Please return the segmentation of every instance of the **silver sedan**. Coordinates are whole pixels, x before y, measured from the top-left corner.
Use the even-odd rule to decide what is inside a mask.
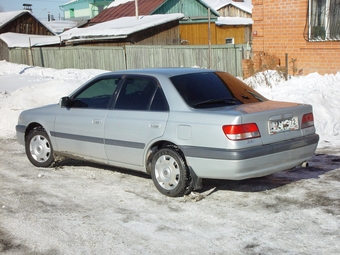
[[[60,103],[23,111],[20,115],[16,129],[19,142],[25,146],[27,156],[31,163],[38,167],[51,167],[60,156],[96,162],[149,173],[158,191],[167,196],[182,196],[202,187],[202,179],[207,178],[238,180],[263,176],[289,169],[304,163],[313,156],[320,138],[315,132],[312,105],[272,101],[268,100],[238,79],[227,73],[214,70],[191,68],[156,68],[154,69],[130,70],[104,73],[87,82],[71,94],[60,99]]]

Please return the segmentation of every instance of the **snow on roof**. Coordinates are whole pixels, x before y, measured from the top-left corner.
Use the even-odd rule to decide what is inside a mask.
[[[236,2],[232,0],[202,0],[206,3],[212,8],[217,11],[218,10],[228,5],[232,5],[246,12],[251,13],[252,13],[252,0],[245,0],[242,2]]]
[[[19,17],[25,14],[26,13],[28,13],[35,18],[37,22],[41,24],[41,25],[46,27],[50,32],[55,34],[55,32],[48,26],[34,16],[33,13],[27,10],[22,10],[20,11],[4,12],[0,12],[0,28],[4,26],[5,25],[18,17]]]
[[[89,27],[81,28],[74,28],[61,34],[61,36],[66,37],[70,40],[72,39],[87,38],[109,37],[113,39],[114,38],[122,38],[126,37],[131,34],[145,29],[159,25],[172,21],[177,20],[184,18],[184,15],[180,13],[173,14],[164,14],[140,16],[138,20],[136,17],[124,17],[117,19],[97,24]]]
[[[73,28],[57,36],[46,36],[10,33],[0,34],[0,39],[7,43],[9,48],[18,47],[43,46],[56,44],[60,44],[63,41],[74,41],[104,39],[112,39],[125,38],[129,35],[136,32],[172,21],[181,19],[185,16],[179,12],[174,14],[170,14],[162,15],[164,14],[141,16],[137,19],[134,17],[125,17],[97,24],[89,27],[81,28]]]
[[[62,6],[64,6],[74,2],[77,2],[79,0],[71,0],[61,5]]]
[[[10,48],[20,47],[27,48],[31,46],[48,45],[56,44],[60,43],[60,38],[57,36],[49,36],[39,35],[25,34],[15,33],[10,32],[6,33],[0,34],[0,39],[6,43],[9,48]]]
[[[24,13],[29,12],[31,12],[26,10],[22,10],[20,11],[4,12],[0,12],[0,27],[1,27],[9,22],[13,20],[17,17]]]
[[[106,8],[109,8],[117,6],[121,4],[123,4],[127,2],[134,1],[136,0],[115,0]]]
[[[249,25],[253,24],[253,22],[252,18],[234,17],[219,17],[215,23],[215,24],[219,26],[222,25]]]
[[[44,24],[43,25],[47,27],[51,30],[56,34],[59,34],[65,31],[66,30],[73,28],[77,26],[77,22],[64,20],[61,20],[57,21],[40,21]]]

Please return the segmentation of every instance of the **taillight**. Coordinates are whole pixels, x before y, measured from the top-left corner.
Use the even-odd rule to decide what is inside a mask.
[[[303,128],[307,128],[313,126],[314,126],[314,120],[313,113],[307,113],[309,114],[304,114],[302,118],[302,122],[301,126],[302,130]]]
[[[249,124],[231,125],[224,125],[222,128],[224,133],[227,137],[228,139],[233,140],[240,140],[251,139],[256,138],[261,136],[258,127],[255,123],[247,123]]]

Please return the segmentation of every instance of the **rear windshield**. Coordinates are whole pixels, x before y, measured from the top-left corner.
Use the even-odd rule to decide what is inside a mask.
[[[196,73],[175,76],[170,78],[179,93],[189,106],[195,108],[207,108],[250,103],[261,102],[267,100],[253,89],[235,77],[226,72],[204,72],[200,73]]]

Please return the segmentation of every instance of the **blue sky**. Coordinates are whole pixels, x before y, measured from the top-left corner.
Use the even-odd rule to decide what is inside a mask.
[[[0,5],[2,8],[4,12],[11,11],[16,11],[21,10],[23,9],[23,5],[24,3],[28,4],[32,4],[33,13],[37,19],[47,20],[47,16],[49,11],[51,15],[54,15],[55,20],[58,20],[60,14],[60,17],[63,17],[63,13],[59,8],[59,6],[66,3],[70,1],[71,0],[0,0]]]

